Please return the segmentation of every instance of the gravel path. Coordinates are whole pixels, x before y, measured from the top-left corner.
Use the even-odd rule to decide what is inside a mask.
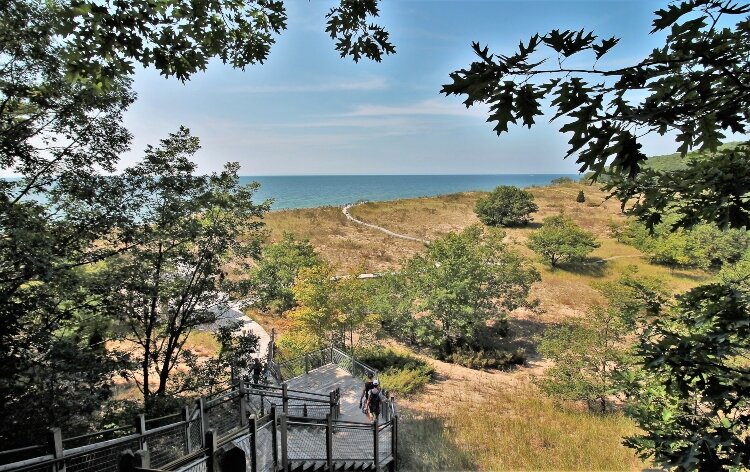
[[[361,221],[352,216],[349,212],[350,208],[357,204],[348,204],[343,207],[342,210],[347,219],[356,223],[382,232],[391,236],[403,239],[419,242],[427,244],[431,241],[400,234],[379,226]]]

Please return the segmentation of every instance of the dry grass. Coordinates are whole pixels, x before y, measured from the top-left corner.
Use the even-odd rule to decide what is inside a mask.
[[[548,363],[541,362],[510,372],[480,372],[432,360],[438,374],[437,380],[420,395],[399,401],[407,412],[404,419],[409,434],[402,435],[405,470],[640,470],[647,466],[621,443],[623,437],[638,432],[632,422],[620,414],[596,415],[559,405],[542,395],[531,381],[532,376],[542,374]],[[438,444],[439,450],[426,450]],[[440,449],[448,451],[448,460]]]
[[[272,241],[280,240],[284,232],[289,232],[300,238],[309,239],[316,249],[343,274],[353,270],[361,270],[365,272],[377,272],[391,270],[398,267],[398,262],[422,249],[422,244],[403,240],[396,241],[389,236],[354,223],[346,219],[340,207],[323,207],[321,208],[277,211],[269,213],[265,219]]]

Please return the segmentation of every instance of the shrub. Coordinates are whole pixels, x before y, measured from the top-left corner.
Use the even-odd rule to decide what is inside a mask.
[[[583,260],[591,251],[600,246],[593,234],[581,228],[572,220],[562,215],[544,218],[542,228],[532,233],[529,239],[528,247],[538,254],[555,268],[559,262],[577,262]]]
[[[468,368],[481,370],[490,369],[507,369],[513,366],[523,364],[526,360],[525,352],[521,349],[512,352],[498,349],[486,351],[463,351],[454,353],[445,360]]]
[[[496,188],[487,196],[478,200],[475,207],[475,212],[483,224],[490,226],[525,226],[530,220],[530,214],[537,211],[538,207],[534,202],[534,197],[530,192],[511,186],[500,186]]]
[[[379,373],[379,381],[388,392],[403,395],[411,394],[419,391],[431,380],[434,370],[431,366],[426,365],[421,367],[413,369],[387,369]]]
[[[579,203],[584,203],[586,200],[584,192],[581,190],[580,190],[576,198],[576,202]]]
[[[387,348],[367,348],[356,351],[356,359],[379,371],[379,379],[383,388],[392,393],[405,394],[415,393],[425,386],[431,380],[434,370],[428,363],[410,354]]]
[[[563,185],[572,183],[575,181],[571,178],[562,176],[564,177],[559,177],[552,179],[551,183],[554,185]]]

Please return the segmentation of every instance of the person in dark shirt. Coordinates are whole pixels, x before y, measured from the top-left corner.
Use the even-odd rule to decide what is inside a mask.
[[[253,383],[255,384],[259,384],[263,370],[263,366],[258,358],[255,358],[252,367],[252,375]]]
[[[380,414],[382,402],[386,399],[379,385],[378,379],[372,382],[372,389],[368,390],[366,405],[369,420],[372,421],[377,420]]]
[[[366,407],[366,403],[368,392],[372,389],[373,385],[373,373],[368,371],[367,375],[367,379],[364,385],[364,389],[360,398],[359,403],[360,409],[362,409],[363,413],[368,414]]]

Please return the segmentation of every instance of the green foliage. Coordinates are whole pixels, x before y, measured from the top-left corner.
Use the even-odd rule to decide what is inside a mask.
[[[312,267],[300,269],[292,289],[297,305],[289,314],[295,329],[305,333],[316,340],[317,344],[328,345],[332,343],[345,345],[348,340],[350,347],[355,347],[355,334],[358,342],[367,342],[373,340],[380,328],[380,318],[373,310],[370,304],[371,290],[366,281],[358,279],[355,275],[336,277],[332,267],[324,263]]]
[[[387,348],[368,348],[356,350],[356,358],[380,372],[378,378],[381,384],[389,393],[404,394],[412,394],[421,390],[426,384],[430,382],[435,370],[426,362],[412,355]]]
[[[410,369],[387,369],[379,374],[379,381],[390,394],[407,395],[417,393],[423,389],[432,379],[434,371],[431,367],[427,366]]]
[[[572,178],[568,177],[558,177],[553,179],[552,178],[551,184],[554,185],[563,185],[570,184],[575,182]]]
[[[538,273],[523,257],[508,249],[502,241],[503,233],[496,231],[484,231],[478,226],[472,226],[459,233],[451,233],[431,243],[424,254],[416,255],[406,263],[403,272],[405,287],[411,297],[412,303],[411,311],[414,322],[410,325],[415,343],[437,350],[441,355],[450,355],[456,348],[469,344],[479,330],[488,324],[503,321],[506,312],[528,304],[527,298],[531,285],[540,278]]]
[[[597,288],[604,295],[608,302],[606,307],[597,306],[584,317],[568,321],[557,327],[549,329],[544,335],[539,345],[539,353],[555,362],[536,383],[546,394],[559,399],[571,401],[586,401],[590,409],[606,412],[613,396],[620,393],[620,387],[613,376],[616,369],[625,367],[631,362],[629,337],[633,330],[637,319],[641,316],[657,312],[663,301],[663,294],[660,284],[655,280],[639,278],[630,273],[613,282],[602,283]]]
[[[518,349],[512,352],[496,349],[491,350],[465,350],[453,353],[445,359],[453,363],[461,365],[468,368],[480,370],[493,369],[507,369],[514,366],[521,365],[526,361],[526,354],[522,349]]]
[[[526,226],[530,220],[530,214],[537,211],[538,207],[534,202],[533,194],[513,186],[498,186],[488,195],[479,199],[476,204],[475,211],[481,222],[489,226],[504,226],[508,227],[517,226]]]
[[[310,352],[326,347],[326,345],[320,337],[303,330],[290,330],[282,335],[276,343],[276,348],[275,355],[279,361],[289,360]]]
[[[542,223],[542,227],[530,235],[528,246],[545,260],[554,268],[561,262],[575,263],[583,260],[591,251],[600,246],[593,234],[579,227],[573,220],[562,215],[546,217]]]
[[[326,30],[332,39],[336,39],[336,48],[340,53],[341,57],[351,56],[356,63],[362,56],[380,62],[383,54],[390,54],[395,53],[395,48],[389,41],[389,35],[381,26],[367,23],[369,18],[379,16],[378,0],[342,0],[339,6],[331,9],[326,16],[328,20]]]
[[[320,344],[329,344],[340,340],[340,316],[335,291],[336,283],[333,270],[330,266],[324,264],[301,269],[292,289],[298,306],[288,313],[296,328],[305,332],[318,339]]]
[[[627,439],[627,444],[636,449],[645,457],[652,457],[658,464],[683,470],[740,470],[750,466],[750,454],[747,448],[747,434],[750,418],[747,414],[750,383],[750,371],[746,358],[750,350],[750,314],[747,295],[721,283],[698,287],[678,297],[678,306],[645,324],[636,352],[641,366],[623,375],[631,401],[629,412],[645,433]]]
[[[442,93],[464,96],[467,107],[480,103],[489,105],[489,121],[494,122],[496,134],[506,133],[511,122],[531,127],[542,113],[542,100],[551,100],[555,120],[565,121],[560,131],[570,134],[568,156],[576,155],[582,171],[592,170],[595,176],[603,172],[609,161],[611,173],[631,178],[639,174],[647,158],[640,149],[645,135],[675,132],[681,156],[697,145],[706,150],[716,150],[727,132],[743,133],[747,130],[750,74],[750,44],[747,40],[750,26],[746,18],[750,5],[718,0],[684,0],[657,11],[652,31],[665,33],[664,44],[636,63],[615,68],[600,67],[595,64],[618,43],[619,38],[600,38],[587,31],[554,30],[546,34],[536,34],[521,42],[515,53],[495,53],[475,42],[472,47],[479,59],[468,68],[449,74],[452,82],[443,86]],[[683,201],[687,216],[680,224],[688,225],[696,221],[713,221],[725,226],[748,226],[748,200],[734,198],[747,193],[748,150],[741,152],[720,152],[717,158],[697,163],[676,177],[648,171],[642,185],[638,179],[631,188],[626,180],[614,183],[615,195],[623,201],[638,195],[634,212],[647,223],[658,222],[660,212],[674,201]],[[569,58],[578,64],[585,59],[594,64],[590,67],[570,66]],[[719,17],[725,26],[716,27]]]
[[[0,372],[0,418],[0,439],[6,449],[35,443],[52,422],[73,435],[90,427],[91,414],[110,397],[113,375],[129,365],[123,354],[106,349],[110,324],[95,293],[97,282],[87,268],[124,248],[113,246],[107,234],[130,219],[138,207],[118,181],[100,174],[113,171],[118,155],[129,148],[130,135],[121,124],[123,112],[134,99],[126,79],[117,80],[105,94],[88,81],[70,83],[66,78],[64,62],[60,59],[61,49],[51,33],[58,21],[54,11],[42,2],[15,1],[2,3],[0,24],[0,168],[22,178],[0,180]]]
[[[672,230],[671,222],[673,218],[654,227],[652,233],[642,224],[634,220],[630,220],[624,225],[613,228],[618,240],[638,248],[647,254],[651,262],[667,265],[673,267],[699,267],[705,269],[717,269],[726,264],[731,264],[740,260],[750,245],[750,235],[745,229],[736,229],[720,230],[717,226],[710,224],[704,224],[698,225],[689,230],[682,229]]]
[[[659,171],[648,169],[635,179],[614,179],[609,185],[615,196],[623,202],[623,207],[632,200],[634,202],[628,211],[651,228],[666,220],[671,215],[679,216],[673,223],[673,227],[690,227],[703,223],[713,223],[722,228],[745,228],[750,226],[750,204],[745,197],[750,191],[750,174],[747,170],[750,163],[750,144],[743,143],[733,148],[724,149],[714,154],[708,159],[695,159],[687,161],[686,168],[672,171]]]
[[[179,372],[172,378],[177,377],[177,382],[181,383],[184,390],[195,394],[210,395],[216,391],[225,388],[228,383],[232,381],[232,374],[249,370],[258,351],[259,337],[253,333],[242,330],[244,323],[240,321],[233,321],[219,327],[215,333],[220,346],[218,355],[198,364],[192,356],[188,356],[187,366],[191,369],[187,372]]]
[[[65,45],[61,55],[71,78],[90,77],[106,87],[109,80],[130,75],[134,72],[133,63],[156,68],[162,75],[186,81],[195,73],[206,69],[211,59],[218,59],[240,69],[265,61],[276,38],[288,25],[284,2],[279,0],[253,0],[246,2],[210,2],[195,4],[181,0],[167,0],[154,5],[140,0],[130,0],[107,6],[88,0],[75,0],[68,4],[55,4],[55,40]],[[396,52],[387,33],[382,27],[367,22],[378,15],[377,0],[342,0],[327,16],[326,32],[336,41],[336,48],[343,56],[350,56],[357,62],[362,56],[379,62],[383,55]]]
[[[629,330],[617,311],[597,307],[580,320],[569,322],[546,333],[539,346],[539,352],[545,357],[553,360],[555,364],[545,372],[545,376],[537,382],[542,390],[550,396],[570,401],[585,400],[591,409],[597,409],[602,412],[607,411],[609,397],[618,392],[610,375],[613,368],[626,362],[627,348],[623,343]]]
[[[584,192],[581,189],[577,195],[576,200],[577,203],[584,203],[586,200]]]
[[[262,310],[271,310],[277,312],[283,312],[292,308],[295,304],[292,286],[300,269],[313,267],[319,265],[322,261],[308,240],[296,240],[292,234],[285,233],[281,241],[265,246],[262,251],[260,260],[251,272],[254,305]]]
[[[134,342],[137,347],[132,354],[139,365],[138,373],[132,376],[143,393],[147,411],[151,409],[154,398],[182,392],[190,386],[189,377],[172,375],[180,362],[194,365],[194,355],[184,347],[189,332],[198,326],[215,321],[218,313],[227,307],[231,296],[241,297],[248,291],[242,277],[250,258],[259,254],[261,217],[269,208],[269,202],[257,205],[251,201],[258,184],[239,186],[238,164],[227,164],[222,173],[202,176],[194,175],[195,165],[190,159],[199,148],[198,140],[190,135],[187,129],[181,128],[179,132],[171,135],[157,148],[148,147],[142,162],[124,172],[122,183],[130,188],[131,195],[140,200],[139,218],[124,235],[123,246],[132,238],[140,242],[128,251],[110,258],[97,275],[101,283],[101,299],[111,318],[119,320],[118,330],[123,338]],[[239,272],[228,278],[226,268],[230,260]],[[152,375],[158,378],[155,387],[150,381]]]

